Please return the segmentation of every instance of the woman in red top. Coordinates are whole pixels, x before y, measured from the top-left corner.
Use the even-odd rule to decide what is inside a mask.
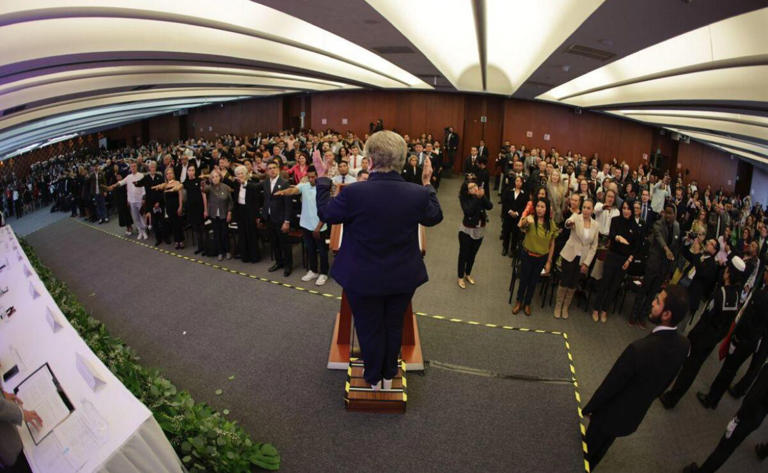
[[[289,169],[288,174],[292,176],[294,184],[299,184],[306,175],[308,171],[307,159],[307,155],[303,152],[297,152],[297,162],[294,166]]]

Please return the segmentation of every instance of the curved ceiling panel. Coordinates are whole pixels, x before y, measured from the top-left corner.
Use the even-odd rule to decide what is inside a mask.
[[[0,129],[5,129],[25,123],[53,116],[64,115],[75,111],[113,104],[123,104],[138,103],[149,100],[197,97],[203,105],[217,97],[224,97],[237,96],[241,98],[248,98],[294,92],[290,90],[277,90],[271,89],[267,90],[255,88],[233,88],[225,87],[220,89],[212,88],[155,89],[149,90],[112,93],[61,102],[51,105],[21,112],[0,119]]]

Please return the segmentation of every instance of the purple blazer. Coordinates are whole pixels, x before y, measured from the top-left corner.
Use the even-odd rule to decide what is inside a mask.
[[[320,220],[329,224],[344,224],[342,243],[333,265],[332,276],[346,291],[362,295],[378,295],[401,294],[411,292],[429,279],[419,247],[418,238],[418,225],[433,226],[441,222],[443,217],[435,189],[431,186],[423,186],[406,182],[396,171],[386,173],[373,172],[367,181],[354,183],[345,187],[336,198],[330,198],[331,180],[324,177],[317,180],[317,207]]]

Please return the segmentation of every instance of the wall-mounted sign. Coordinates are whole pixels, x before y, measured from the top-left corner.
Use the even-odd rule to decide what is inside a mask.
[[[487,123],[487,116],[481,116],[480,118],[480,122],[483,123]]]
[[[526,131],[526,137],[528,138],[532,138],[533,136],[533,135],[532,131]]]
[[[343,117],[341,121],[342,125],[347,125],[348,123],[348,119]]]
[[[544,134],[543,137],[544,140],[546,141],[550,141],[550,134]]]
[[[321,120],[321,124],[324,125],[328,124],[327,123],[327,119],[326,118],[322,118]]]

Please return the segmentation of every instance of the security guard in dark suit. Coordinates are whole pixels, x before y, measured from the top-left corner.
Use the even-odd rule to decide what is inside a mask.
[[[698,393],[697,397],[705,407],[715,408],[732,381],[743,362],[755,353],[759,344],[768,342],[768,313],[765,309],[768,305],[768,287],[764,284],[763,287],[752,294],[742,314],[737,321],[730,339],[728,354],[717,376],[711,386],[708,394]]]
[[[719,269],[714,257],[719,250],[719,243],[714,239],[710,239],[703,243],[703,247],[697,236],[690,248],[684,248],[682,252],[683,256],[693,265],[695,272],[688,289],[691,318],[692,320],[695,313],[698,309],[702,299],[707,295],[711,294],[717,282]]]
[[[692,463],[683,470],[684,473],[707,473],[714,472],[725,463],[732,453],[742,442],[748,436],[760,426],[768,411],[768,365],[764,365],[759,374],[757,381],[747,395],[735,417],[729,423],[723,436],[715,449],[700,467],[696,463]]]
[[[672,409],[687,391],[695,379],[702,365],[715,347],[727,334],[738,312],[740,299],[741,283],[745,268],[745,264],[740,257],[734,256],[728,264],[722,275],[722,284],[715,289],[714,296],[710,301],[696,326],[689,332],[688,337],[691,344],[690,352],[672,388],[659,398],[666,409]]]

